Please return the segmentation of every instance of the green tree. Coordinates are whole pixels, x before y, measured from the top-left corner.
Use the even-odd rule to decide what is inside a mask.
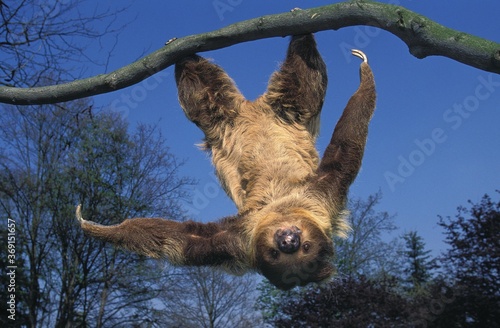
[[[288,298],[293,297],[292,295],[296,294],[296,288],[288,291],[283,291],[278,289],[266,280],[262,280],[257,286],[258,296],[255,303],[254,308],[259,310],[265,323],[272,323],[275,318],[280,314],[281,308],[281,303]]]
[[[453,298],[435,321],[437,326],[453,325],[463,327],[498,327],[500,320],[500,262],[500,201],[493,201],[490,196],[485,195],[480,202],[475,204],[469,201],[470,208],[459,207],[458,212],[454,218],[446,218],[440,217],[439,225],[444,228],[445,240],[450,247],[439,259],[448,284],[453,288]]]
[[[404,234],[403,238],[405,242],[405,247],[404,254],[407,260],[407,262],[404,270],[405,278],[405,282],[410,285],[412,290],[417,290],[430,279],[432,270],[435,266],[434,261],[430,254],[431,250],[425,250],[425,243],[422,237],[415,231],[411,231]]]
[[[276,327],[406,327],[410,322],[411,309],[408,300],[399,294],[394,286],[395,280],[387,277],[376,279],[368,279],[362,276],[358,277],[350,277],[336,279],[327,284],[322,285],[316,288],[306,288],[298,295],[284,299],[279,304],[279,310],[273,318],[267,318],[267,322]]]

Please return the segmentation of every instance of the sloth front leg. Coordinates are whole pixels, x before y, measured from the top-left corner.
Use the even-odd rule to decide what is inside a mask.
[[[307,127],[313,137],[317,136],[319,129],[319,115],[323,105],[327,84],[327,77],[326,66],[320,54],[317,49],[316,43],[312,34],[292,36],[288,48],[286,58],[279,70],[273,74],[269,82],[267,90],[263,97],[264,100],[281,119],[288,123],[298,123]]]
[[[208,142],[214,142],[221,138],[222,133],[224,126],[235,118],[243,101],[245,100],[233,81],[225,72],[222,68],[197,55],[193,55],[183,59],[176,64],[175,69],[175,75],[178,91],[178,95],[180,104],[188,118],[193,122],[203,131]]]

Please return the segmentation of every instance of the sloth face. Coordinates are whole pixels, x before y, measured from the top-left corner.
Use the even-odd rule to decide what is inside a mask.
[[[275,219],[257,234],[255,248],[258,270],[278,288],[287,290],[296,286],[303,286],[310,282],[320,282],[331,276],[334,271],[331,261],[334,253],[332,240],[322,232],[320,228],[309,219],[305,217],[293,217],[289,218],[279,218]]]

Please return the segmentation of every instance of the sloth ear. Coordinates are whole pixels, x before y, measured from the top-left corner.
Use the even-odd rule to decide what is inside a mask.
[[[293,122],[297,121],[303,124],[308,123],[312,118],[316,118],[320,113],[324,100],[327,84],[327,79],[326,66],[321,57],[316,47],[316,43],[312,34],[292,36],[289,45],[286,58],[279,71],[275,72],[270,79],[267,91],[262,97],[272,108],[277,114],[288,122]]]
[[[188,118],[203,129],[215,126],[220,120],[232,117],[236,112],[236,108],[243,102],[244,98],[231,78],[226,74],[222,68],[197,55],[187,57],[176,63],[175,72],[179,101]]]

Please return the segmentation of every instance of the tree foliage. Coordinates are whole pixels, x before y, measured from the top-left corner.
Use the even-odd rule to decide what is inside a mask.
[[[64,106],[54,106],[40,110],[24,107],[6,107],[0,121],[0,136],[3,147],[0,152],[2,170],[0,176],[0,216],[16,221],[16,249],[20,268],[27,281],[19,287],[19,310],[28,314],[30,326],[50,326],[61,327],[74,324],[79,324],[99,327],[117,325],[136,320],[138,314],[150,313],[151,300],[158,295],[158,288],[153,284],[167,273],[135,255],[126,254],[85,237],[74,219],[74,205],[83,201],[88,212],[96,216],[101,213],[101,221],[115,222],[123,220],[127,216],[154,215],[183,218],[179,201],[189,180],[176,177],[180,163],[168,151],[161,137],[153,127],[140,126],[133,135],[129,134],[127,125],[121,117],[112,113],[93,113],[86,100]]]
[[[440,261],[449,284],[453,287],[455,298],[445,309],[442,315],[442,320],[464,327],[498,327],[500,320],[500,254],[500,201],[494,201],[486,194],[479,203],[469,202],[471,208],[459,207],[455,218],[440,218],[439,225],[445,229],[445,240],[451,248],[441,256]]]
[[[281,305],[279,313],[271,321],[274,327],[380,327],[403,326],[409,322],[410,313],[407,300],[393,289],[394,282],[390,279],[385,279],[370,280],[363,276],[349,277],[342,279],[336,279],[325,285],[315,288],[308,288],[298,297],[287,298]]]
[[[404,234],[403,238],[405,242],[405,249],[404,254],[407,260],[404,271],[406,281],[413,290],[416,290],[428,281],[430,280],[432,271],[435,267],[435,260],[430,256],[431,250],[425,250],[425,243],[422,237],[415,231],[411,231]]]

